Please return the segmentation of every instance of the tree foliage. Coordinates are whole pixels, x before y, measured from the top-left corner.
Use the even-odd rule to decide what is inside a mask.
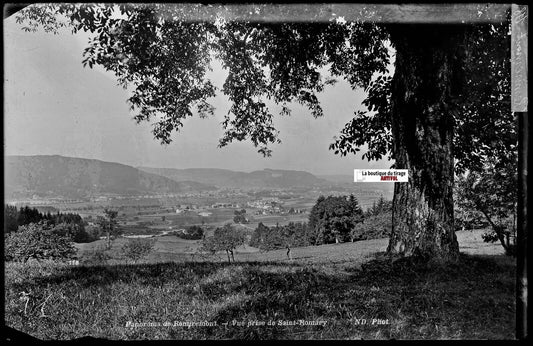
[[[225,251],[228,257],[228,262],[235,261],[234,254],[234,250],[239,246],[244,244],[246,239],[245,233],[241,230],[236,228],[230,224],[227,224],[222,227],[219,227],[215,229],[213,236],[206,237],[202,240],[201,247],[202,251],[214,254],[219,251]]]
[[[372,239],[388,238],[390,236],[392,229],[392,201],[388,201],[381,195],[377,202],[373,202],[372,206],[365,211],[363,220],[355,225],[350,234],[351,241],[367,240]]]
[[[170,143],[172,134],[182,127],[185,119],[197,113],[202,117],[214,113],[208,100],[220,90],[232,104],[222,123],[224,132],[218,146],[224,146],[233,141],[250,140],[262,155],[271,155],[270,145],[280,142],[268,101],[281,106],[280,115],[290,115],[289,105],[294,102],[304,105],[314,117],[322,116],[323,112],[317,95],[337,77],[344,78],[352,88],[363,88],[368,94],[363,103],[367,111],[358,111],[329,148],[338,154],[357,153],[364,144],[368,149],[363,158],[375,160],[388,156],[401,168],[409,168],[410,182],[395,188],[394,225],[388,252],[406,255],[414,254],[451,259],[457,258],[459,248],[453,232],[453,170],[460,173],[468,169],[478,170],[492,157],[514,149],[515,137],[509,106],[509,21],[492,24],[435,25],[359,22],[332,20],[328,22],[265,22],[226,20],[222,17],[192,20],[185,11],[201,11],[204,5],[180,6],[161,4],[89,4],[54,4],[28,8],[16,19],[30,31],[39,26],[52,32],[63,26],[95,34],[85,51],[83,63],[89,66],[99,65],[115,74],[120,85],[130,91],[129,102],[138,122],[152,122],[154,136],[163,143]],[[323,218],[324,211],[318,211],[309,222],[315,233],[314,244],[347,239],[359,213],[344,217]],[[228,74],[221,89],[217,90],[207,74],[213,59],[219,60]],[[390,77],[393,48],[395,52],[394,77]],[[478,14],[483,15],[483,6],[478,6]],[[58,15],[63,15],[66,20],[61,22]]]
[[[517,173],[516,162],[513,164],[504,159],[505,165],[500,161],[485,165],[485,169],[481,171],[472,170],[458,177],[456,192],[458,206],[464,210],[477,212],[481,214],[491,227],[491,231],[483,235],[486,242],[492,242],[499,241],[509,255],[515,255],[517,203]]]
[[[453,113],[454,131],[453,142],[454,146],[455,169],[457,173],[463,173],[469,169],[479,170],[494,157],[509,157],[508,153],[517,149],[516,123],[510,107],[510,20],[498,24],[486,24],[469,27],[467,37],[462,44],[466,51],[462,67],[464,78],[459,83],[464,91],[455,99],[459,109]],[[347,123],[330,147],[337,154],[345,155],[358,153],[365,144],[368,150],[361,156],[369,160],[378,160],[386,156],[390,159],[394,159],[392,129],[391,89],[392,77],[385,75],[380,75],[369,83],[365,90],[368,96],[362,103],[368,110],[355,112],[355,117]]]
[[[108,261],[112,258],[104,246],[99,246],[83,253],[80,259],[81,264],[85,265],[100,266],[106,265]]]
[[[75,223],[71,223],[63,222],[53,226],[52,230],[55,234],[69,238],[72,242],[79,243],[86,243],[94,241],[98,239],[98,235],[92,232],[88,232],[85,228]]]
[[[368,208],[365,213],[365,217],[376,216],[386,213],[388,213],[392,212],[392,201],[388,201],[382,196],[381,195],[377,202],[375,201],[373,202],[372,207]]]
[[[52,229],[50,225],[44,222],[38,223],[31,223],[27,225],[20,226],[17,231],[5,235],[5,261],[18,261],[25,262],[32,258],[39,260],[47,259],[60,260],[65,260],[73,258],[76,253],[76,249],[68,237],[59,235]]]
[[[121,251],[123,256],[135,263],[141,259],[146,257],[152,252],[155,245],[155,240],[135,238],[134,239],[130,239],[122,246]]]
[[[120,228],[117,221],[118,211],[105,208],[103,216],[97,216],[97,223],[103,233],[106,234],[107,240],[107,247],[110,248],[111,246],[111,242],[121,235],[123,232]]]
[[[37,223],[44,221],[53,225],[64,224],[75,225],[83,233],[86,223],[80,215],[73,213],[62,213],[58,211],[57,213],[45,213],[41,212],[36,208],[31,208],[28,206],[18,208],[7,204],[4,205],[4,232],[7,233],[15,231],[21,226],[33,223]]]
[[[286,225],[277,225],[273,227],[266,227],[263,223],[259,223],[257,228],[254,231],[250,239],[249,245],[258,248],[263,251],[268,251],[276,249],[306,246],[311,245],[309,238],[309,229],[307,223],[291,222]]]
[[[38,223],[42,222],[51,226],[55,234],[68,237],[72,242],[81,243],[91,242],[98,239],[98,236],[93,233],[87,232],[86,227],[86,223],[80,215],[73,213],[62,213],[58,211],[57,213],[41,213],[38,209],[25,206],[19,209],[15,206],[11,206],[6,204],[4,208],[4,233],[9,233],[17,231],[19,227],[33,223]]]
[[[350,233],[356,224],[363,221],[363,212],[354,196],[329,196],[328,197],[320,196],[317,200],[316,204],[312,207],[309,217],[309,226],[311,229],[311,234],[310,239],[313,244],[317,245],[351,240]]]
[[[17,220],[18,216],[18,211],[16,206],[10,206],[12,205],[5,204],[4,209],[4,234],[13,232],[17,230],[19,225]]]
[[[372,239],[388,238],[390,236],[392,229],[392,211],[386,211],[379,214],[374,215],[370,215],[364,218],[363,222],[357,223],[350,233],[351,241],[369,240]]]
[[[194,225],[187,227],[184,232],[174,232],[177,236],[183,239],[194,240],[198,240],[203,238],[205,233],[204,229],[200,226],[196,225]]]
[[[234,140],[242,141],[248,139],[265,155],[270,155],[269,144],[280,142],[277,131],[273,125],[273,114],[266,103],[270,100],[281,105],[281,115],[290,114],[289,103],[297,102],[307,107],[314,117],[322,116],[323,112],[317,96],[326,86],[335,83],[332,78],[323,76],[320,71],[329,68],[331,77],[342,76],[354,87],[368,87],[374,73],[386,74],[390,56],[385,43],[387,31],[371,23],[362,23],[333,21],[324,23],[279,23],[214,20],[208,21],[186,21],[183,7],[164,4],[102,4],[96,5],[53,4],[27,7],[17,18],[17,22],[26,24],[27,31],[42,26],[46,31],[57,32],[58,28],[68,26],[75,32],[82,30],[96,34],[85,50],[83,64],[89,66],[100,65],[115,74],[120,85],[133,91],[128,100],[138,122],[152,121],[154,136],[163,143],[171,143],[171,134],[183,126],[183,120],[197,112],[201,117],[213,114],[213,107],[207,102],[217,91],[207,75],[212,58],[219,59],[228,74],[221,90],[230,100],[232,105],[222,124],[225,132],[218,144],[223,147]]]
[[[246,210],[244,209],[240,210],[236,210],[234,211],[235,217],[234,215],[233,221],[238,224],[246,224],[249,222],[246,216]]]

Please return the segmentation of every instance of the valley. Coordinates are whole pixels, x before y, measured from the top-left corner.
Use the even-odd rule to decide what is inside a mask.
[[[180,169],[135,167],[104,161],[56,156],[7,156],[6,161],[6,187],[5,202],[18,207],[28,205],[44,212],[77,213],[93,226],[97,218],[107,208],[119,211],[117,219],[124,236],[146,236],[166,234],[194,225],[203,226],[208,232],[227,223],[232,223],[235,211],[245,209],[248,222],[239,226],[251,231],[260,223],[270,226],[292,222],[306,222],[310,211],[319,196],[354,194],[363,210],[371,206],[381,196],[391,200],[393,183],[351,183],[349,175],[320,178],[308,172],[266,169],[249,173],[218,169]]]

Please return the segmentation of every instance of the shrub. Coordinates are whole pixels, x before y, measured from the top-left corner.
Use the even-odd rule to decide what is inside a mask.
[[[362,221],[363,217],[363,212],[356,198],[352,195],[348,196],[327,196],[329,197],[320,196],[315,204],[310,211],[308,227],[312,230],[310,239],[311,243],[316,245],[346,241],[350,239],[350,233],[354,226]]]
[[[67,237],[72,241],[76,243],[86,243],[94,241],[99,238],[93,234],[95,233],[90,233],[83,227],[77,224],[71,223],[67,223],[63,222],[63,223],[56,224],[52,230],[55,234],[62,236]]]
[[[198,240],[203,238],[205,232],[201,226],[194,225],[189,227],[183,232],[179,231],[171,233],[173,234],[180,238],[190,240]]]
[[[261,223],[258,224],[258,226],[253,233],[250,240],[249,245],[259,248],[260,250],[267,251],[289,247],[298,247],[311,245],[309,238],[309,232],[311,231],[306,223],[295,222],[290,222],[289,224],[281,226],[277,225],[273,227],[268,227]]]
[[[74,257],[77,251],[68,237],[59,235],[53,232],[48,224],[42,222],[37,224],[33,223],[19,227],[17,231],[9,234],[5,236],[5,261],[15,261],[26,262],[31,258],[39,260],[45,259],[64,260],[70,259]]]
[[[131,260],[135,263],[139,260],[147,256],[153,249],[155,244],[155,240],[151,240],[136,238],[130,239],[123,245],[121,250],[124,257]]]
[[[104,247],[100,246],[92,250],[93,251],[85,252],[82,256],[80,262],[83,265],[92,265],[97,266],[102,265],[106,265],[108,260],[111,258],[106,251]]]
[[[228,257],[228,261],[231,262],[231,261],[235,262],[234,255],[234,250],[239,246],[244,244],[246,236],[242,230],[237,229],[230,224],[227,224],[222,227],[218,227],[214,232],[213,236],[206,237],[202,240],[200,249],[203,252],[214,254],[218,251],[224,250]]]
[[[365,218],[363,223],[356,224],[354,228],[351,233],[352,241],[363,240],[386,238],[389,237],[392,230],[392,212],[387,212]]]

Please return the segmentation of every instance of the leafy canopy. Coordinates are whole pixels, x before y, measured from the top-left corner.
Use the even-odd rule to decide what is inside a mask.
[[[312,207],[309,217],[309,226],[313,233],[311,242],[315,244],[321,244],[350,240],[350,234],[356,224],[363,221],[363,212],[356,199],[353,195],[348,196],[327,196],[329,197],[320,196],[317,200],[316,204]]]
[[[389,52],[385,44],[387,36],[386,30],[371,23],[349,23],[338,21],[322,23],[282,23],[227,21],[220,17],[201,22],[188,20],[183,7],[164,4],[105,4],[91,5],[69,4],[50,4],[27,7],[16,19],[31,31],[42,25],[46,31],[57,32],[60,27],[70,27],[75,32],[82,30],[94,33],[94,37],[85,50],[83,64],[91,67],[97,64],[114,73],[120,85],[132,91],[129,101],[137,122],[148,121],[152,123],[154,137],[166,144],[171,143],[171,134],[183,126],[184,119],[197,113],[201,116],[213,115],[213,108],[208,102],[217,90],[207,75],[212,59],[219,59],[228,75],[220,91],[231,100],[231,107],[222,124],[225,131],[219,142],[220,147],[234,141],[250,140],[262,155],[270,155],[268,144],[279,142],[278,132],[273,125],[273,114],[266,104],[269,100],[281,105],[281,115],[290,115],[289,103],[297,102],[307,107],[314,118],[324,115],[316,94],[335,81],[322,75],[321,70],[329,69],[331,76],[344,76],[353,87],[368,87],[374,73],[386,74],[389,61]]]
[[[4,257],[6,261],[20,261],[25,262],[32,258],[39,260],[47,259],[60,260],[66,260],[74,257],[77,251],[68,237],[57,234],[48,223],[44,222],[32,223],[26,225],[20,226],[18,230],[5,235],[5,248]]]
[[[116,75],[119,84],[132,92],[128,100],[137,122],[151,122],[155,138],[166,144],[170,143],[172,134],[179,131],[186,118],[198,114],[203,117],[213,114],[214,110],[209,101],[218,91],[227,96],[232,104],[222,123],[225,132],[218,142],[221,147],[233,141],[250,140],[262,155],[271,155],[269,144],[281,142],[273,123],[273,114],[266,103],[270,101],[281,106],[280,115],[290,115],[289,103],[297,102],[305,106],[315,118],[324,115],[317,94],[336,81],[332,78],[342,77],[354,88],[363,88],[368,94],[363,103],[368,111],[358,111],[329,148],[337,154],[357,153],[364,144],[368,149],[363,158],[377,160],[387,156],[394,160],[391,126],[391,79],[389,68],[393,59],[393,50],[388,40],[393,25],[335,20],[328,22],[288,22],[280,23],[225,20],[223,16],[213,16],[202,21],[190,19],[205,5],[135,4],[48,4],[26,7],[16,19],[30,32],[42,26],[46,31],[57,33],[60,28],[69,27],[74,32],[84,30],[95,34],[83,54],[83,64],[91,67],[97,64]],[[465,49],[464,70],[465,92],[456,100],[462,110],[454,114],[456,171],[460,173],[471,168],[480,169],[491,156],[502,155],[516,147],[516,137],[509,105],[510,98],[509,55],[510,41],[509,20],[500,24],[465,24],[466,39],[459,44]],[[215,59],[219,60],[228,74],[222,88],[218,90],[209,78],[210,63]]]
[[[133,238],[135,239],[130,239],[123,245],[121,249],[123,256],[130,260],[132,260],[135,264],[139,260],[149,255],[153,249],[155,245],[155,240],[147,239]]]

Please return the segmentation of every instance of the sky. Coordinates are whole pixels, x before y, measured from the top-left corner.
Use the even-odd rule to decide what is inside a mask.
[[[385,160],[376,162],[360,159],[364,149],[356,156],[340,157],[328,149],[329,145],[358,109],[365,110],[361,104],[365,96],[362,90],[353,90],[342,80],[319,95],[325,116],[315,120],[303,106],[291,104],[292,116],[277,116],[274,123],[280,134],[281,144],[271,145],[272,156],[264,158],[250,141],[234,142],[223,148],[216,147],[223,133],[221,122],[229,107],[227,99],[219,93],[210,103],[216,107],[214,116],[204,119],[193,117],[184,121],[184,126],[169,145],[162,145],[152,136],[150,123],[136,124],[126,102],[129,93],[118,85],[114,75],[98,66],[91,68],[82,66],[82,51],[87,45],[89,35],[84,33],[73,35],[69,30],[56,35],[40,31],[29,33],[23,31],[13,15],[4,21],[4,155],[57,155],[95,159],[137,166],[180,168],[220,168],[248,172],[265,168],[303,170],[319,175],[353,175],[353,169],[372,168],[389,168],[392,163]],[[219,88],[223,84],[224,72],[215,61],[211,78]]]

